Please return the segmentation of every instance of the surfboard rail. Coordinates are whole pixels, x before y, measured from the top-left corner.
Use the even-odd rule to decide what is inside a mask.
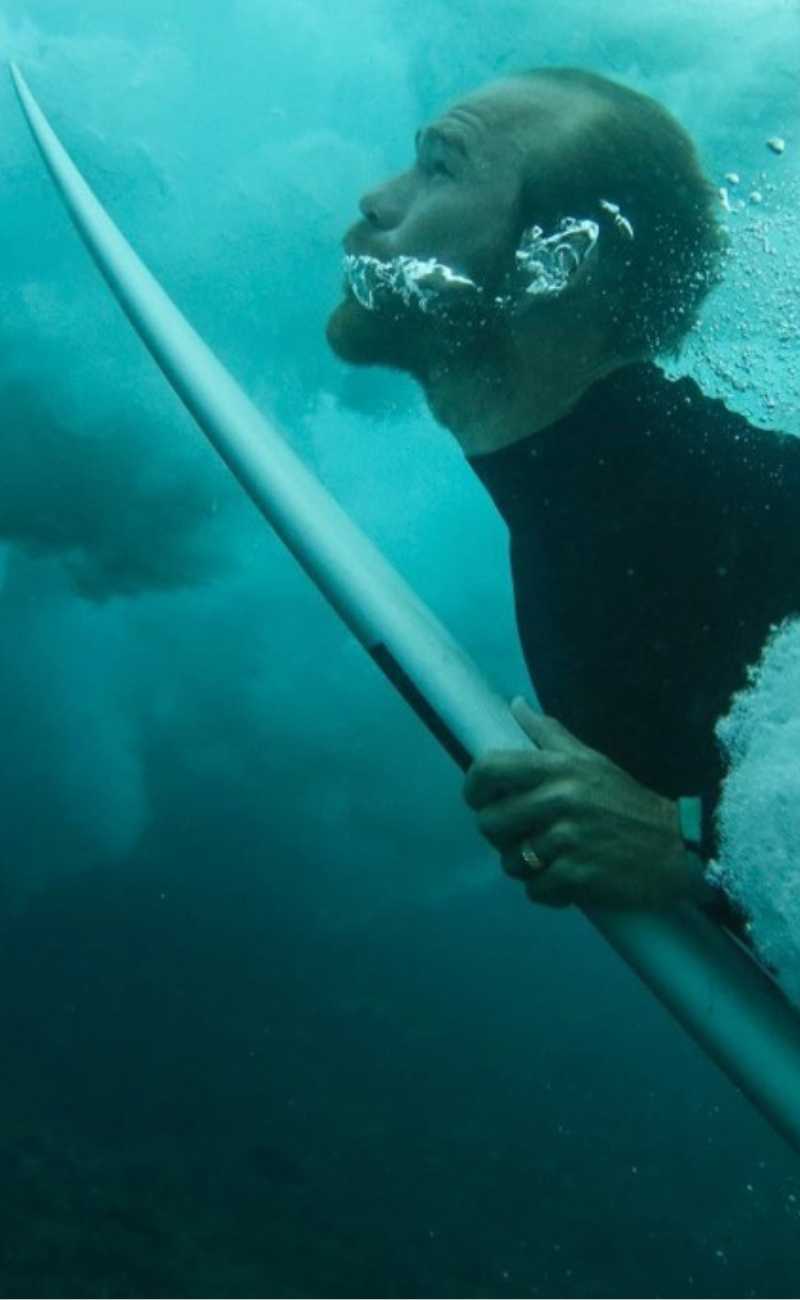
[[[427,607],[302,462],[193,329],[125,239],[77,169],[39,107],[17,65],[9,66],[22,109],[45,163],[85,244],[126,314],[182,402],[269,523],[380,668],[461,767],[495,748],[527,748],[532,743],[522,732],[505,701]],[[663,914],[585,909],[588,918],[697,1042],[796,1150],[800,1151],[800,1017],[744,947],[689,903]]]

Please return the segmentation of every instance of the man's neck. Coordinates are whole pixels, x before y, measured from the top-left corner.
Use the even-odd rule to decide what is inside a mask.
[[[453,433],[467,457],[485,454],[508,446],[549,427],[570,413],[590,387],[626,363],[619,360],[602,362],[575,354],[565,363],[564,355],[539,357],[534,364],[511,351],[464,363],[452,359],[431,367],[423,382],[428,403],[436,419]]]

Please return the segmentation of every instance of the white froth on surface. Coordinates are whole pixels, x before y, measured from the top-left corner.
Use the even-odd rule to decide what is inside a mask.
[[[771,969],[790,998],[800,1006],[800,618],[777,627],[769,639],[760,663],[752,670],[749,687],[738,694],[728,715],[718,723],[717,732],[730,765],[718,811],[720,854],[711,872],[749,917],[749,933],[759,957]]]

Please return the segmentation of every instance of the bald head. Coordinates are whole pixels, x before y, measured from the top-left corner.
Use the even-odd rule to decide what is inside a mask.
[[[651,99],[601,77],[573,69],[541,69],[491,83],[466,96],[417,133],[415,165],[366,194],[360,202],[361,218],[344,240],[350,277],[344,301],[329,321],[328,339],[341,358],[359,364],[381,364],[408,369],[424,382],[458,366],[508,369],[508,357],[559,346],[562,369],[572,354],[614,365],[676,347],[692,324],[700,302],[717,277],[723,241],[715,214],[717,195],[702,174],[691,140],[671,115]]]

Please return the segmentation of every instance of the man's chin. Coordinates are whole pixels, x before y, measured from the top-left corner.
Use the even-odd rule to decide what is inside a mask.
[[[333,311],[327,323],[326,336],[329,346],[339,359],[353,365],[378,366],[414,370],[411,354],[412,341],[408,324],[398,318],[370,311],[360,305],[356,299],[348,294]]]

